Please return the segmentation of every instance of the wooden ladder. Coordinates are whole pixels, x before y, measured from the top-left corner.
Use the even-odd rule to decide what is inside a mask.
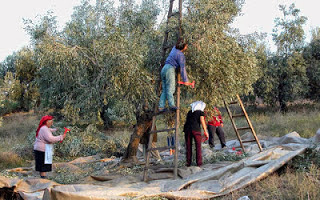
[[[258,138],[247,113],[246,111],[239,95],[235,95],[237,96],[237,101],[235,101],[227,103],[224,100],[224,104],[229,116],[236,134],[241,146],[241,147],[245,153],[245,149],[243,143],[256,142],[261,152],[262,150],[262,148]],[[250,130],[254,138],[253,140],[249,140],[243,141],[241,138],[239,131],[241,131],[242,130]],[[247,127],[237,127],[235,122],[235,118],[242,118],[240,117],[245,117],[248,125]],[[229,106],[233,104],[239,104],[241,108],[242,112],[243,113],[237,114],[232,114],[232,113]]]
[[[177,84],[176,93],[176,107],[177,107],[175,119],[175,127],[173,128],[158,130],[156,130],[156,124],[157,116],[162,114],[173,113],[170,110],[166,112],[160,113],[156,113],[157,107],[156,109],[156,105],[154,109],[155,112],[152,119],[152,126],[149,139],[148,146],[146,150],[146,164],[144,169],[144,173],[143,177],[144,181],[148,181],[148,174],[150,155],[151,151],[156,150],[160,150],[174,149],[174,179],[178,178],[177,177],[178,156],[179,132],[180,107],[180,84]],[[179,36],[183,35],[182,34],[181,24],[182,22],[182,0],[179,0],[179,12],[172,13],[174,0],[170,0],[169,9],[167,17],[167,30],[165,31],[163,44],[162,47],[162,55],[161,66],[164,66],[165,62],[167,49],[169,49],[168,40],[169,34],[168,25],[171,17],[178,15],[179,21]],[[165,147],[152,148],[152,143],[153,137],[155,133],[167,132],[168,133],[174,129],[174,133],[175,145],[173,146],[169,145]],[[177,73],[177,82],[179,82],[181,78],[180,73]]]
[[[150,135],[148,143],[148,146],[146,150],[146,159],[145,157],[146,162],[144,170],[143,180],[148,182],[148,177],[149,163],[151,151],[158,150],[160,151],[172,149],[175,150],[174,153],[174,179],[178,178],[177,177],[178,159],[178,149],[179,139],[178,134],[179,136],[180,110],[180,84],[177,84],[176,101],[177,110],[175,112],[175,127],[171,128],[156,130],[156,126],[157,116],[162,115],[169,114],[175,111],[172,111],[168,110],[164,112],[159,113],[159,112],[154,114],[152,120],[152,127],[150,132],[149,133]],[[174,141],[175,139],[174,146],[169,145],[162,147],[152,148],[152,143],[154,134],[157,133],[169,133],[170,131],[174,131]],[[180,73],[178,73],[177,76],[177,80],[180,81]]]

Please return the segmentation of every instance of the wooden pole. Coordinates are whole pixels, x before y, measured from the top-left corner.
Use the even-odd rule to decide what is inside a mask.
[[[166,56],[167,44],[169,31],[170,30],[166,29],[163,42],[162,49],[160,68],[159,72],[160,72],[165,63]],[[168,10],[167,21],[167,27],[168,29],[169,22],[172,15],[173,4],[174,0],[170,0],[169,11]]]
[[[176,115],[175,132],[175,146],[174,163],[174,179],[178,178],[177,177],[178,159],[178,151],[179,137],[179,133],[180,115],[180,84],[177,84],[177,97],[176,105],[178,109],[176,111]],[[180,73],[178,73],[177,76],[177,81],[180,81],[181,77]]]
[[[179,37],[183,36],[182,35],[182,0],[179,0]]]

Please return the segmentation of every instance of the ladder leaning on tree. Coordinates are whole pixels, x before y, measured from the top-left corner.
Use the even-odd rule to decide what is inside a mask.
[[[237,96],[237,101],[229,102],[224,101],[224,104],[227,111],[230,119],[232,123],[232,125],[234,129],[241,146],[241,147],[245,153],[245,149],[243,143],[256,142],[261,152],[262,150],[262,148],[258,138],[250,120],[248,115],[246,111],[239,95],[235,95]],[[254,138],[255,139],[249,140],[245,140],[244,142],[241,138],[240,133],[241,130],[250,130]],[[237,118],[245,117],[248,125],[249,126],[243,127],[237,127],[235,121],[236,118]],[[239,104],[242,111],[242,113],[234,114],[233,115],[229,106],[235,104]]]
[[[155,105],[154,110],[154,115],[152,119],[152,127],[149,133],[150,135],[148,145],[146,152],[146,158],[145,156],[146,163],[143,176],[144,181],[148,181],[149,160],[151,151],[155,150],[159,150],[174,149],[174,179],[178,178],[177,177],[178,157],[178,151],[179,137],[178,139],[179,134],[179,130],[180,108],[180,84],[177,84],[176,93],[176,103],[177,109],[175,112],[175,127],[161,130],[156,130],[156,126],[157,116],[164,114],[173,113],[169,110],[166,112],[161,113],[157,112],[157,105]],[[152,148],[152,142],[154,134],[173,131],[175,132],[174,137],[175,141],[173,146],[169,145],[165,147]],[[166,53],[167,49],[169,48],[168,43],[169,32],[168,25],[171,17],[175,16],[176,13],[172,14],[173,4],[174,0],[170,0],[169,10],[167,17],[167,29],[165,32],[164,39],[162,47],[162,53],[161,68],[164,66]],[[179,11],[177,12],[179,15],[179,38],[182,34],[181,26],[182,14],[182,0],[179,0]],[[181,77],[179,72],[177,75],[177,82],[180,82]],[[159,82],[159,90],[161,87],[161,82]]]
[[[168,110],[164,112],[159,113],[155,113],[152,119],[152,127],[150,132],[149,133],[150,135],[145,159],[146,161],[143,178],[144,181],[148,181],[148,177],[149,163],[151,151],[158,150],[160,151],[172,149],[174,150],[174,179],[178,178],[177,177],[178,157],[178,146],[179,142],[178,138],[179,128],[179,120],[180,108],[179,110],[180,102],[180,87],[178,83],[177,85],[177,100],[176,104],[178,109],[175,111]],[[153,135],[157,133],[170,133],[168,132],[173,131],[175,132],[174,137],[175,139],[174,146],[170,146],[173,144],[169,143],[171,145],[162,147],[152,148]],[[175,112],[175,127],[171,128],[156,130],[156,126],[157,116],[162,115],[169,114],[173,112]],[[180,74],[179,73],[178,76],[178,80],[180,76]]]

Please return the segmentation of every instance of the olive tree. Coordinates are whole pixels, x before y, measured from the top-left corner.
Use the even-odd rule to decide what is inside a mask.
[[[147,133],[151,126],[152,111],[150,107],[158,103],[157,87],[156,83],[160,78],[161,51],[164,31],[171,30],[168,50],[172,47],[177,38],[176,32],[180,26],[178,18],[173,17],[166,27],[165,23],[157,24],[157,19],[160,12],[158,2],[150,0],[144,0],[139,6],[131,0],[120,1],[120,7],[113,7],[114,2],[110,0],[99,0],[92,6],[89,1],[83,1],[80,6],[75,7],[72,17],[63,30],[59,32],[56,27],[55,17],[49,15],[41,19],[39,23],[28,22],[27,29],[32,37],[38,76],[37,81],[41,97],[42,105],[60,110],[66,118],[74,122],[97,123],[102,122],[107,126],[111,117],[116,116],[125,120],[129,117],[134,118],[136,124],[124,158],[129,159],[134,158],[139,143],[142,136]],[[251,85],[257,78],[256,60],[252,46],[248,43],[240,42],[229,25],[240,11],[243,2],[231,0],[224,1],[200,0],[189,0],[184,2],[182,27],[184,36],[189,42],[189,49],[186,53],[187,63],[187,70],[191,80],[196,80],[196,88],[192,90],[183,90],[184,104],[201,98],[209,104],[219,104],[224,99],[231,98],[238,94],[244,94],[253,89]]]
[[[306,62],[307,73],[309,90],[307,97],[311,99],[320,100],[320,29],[318,28],[313,30],[312,38],[311,41],[306,47],[303,52],[303,56]]]
[[[120,6],[119,10],[112,7],[113,1],[97,1],[96,5],[92,5],[87,1],[83,1],[81,5],[76,7],[71,19],[62,32],[52,31],[55,26],[54,18],[45,18],[38,24],[28,27],[32,36],[37,35],[34,39],[35,48],[39,69],[39,85],[42,96],[42,103],[61,110],[64,115],[75,122],[82,121],[92,123],[103,121],[107,125],[109,116],[113,109],[118,108],[117,115],[128,116],[141,108],[141,100],[147,97],[151,100],[155,98],[154,92],[152,68],[156,60],[150,63],[152,56],[149,46],[158,46],[157,43],[159,35],[156,31],[152,31],[157,13],[157,6],[151,1],[145,1],[140,7]],[[141,30],[145,30],[145,34],[141,34]],[[136,12],[130,15],[126,12],[130,12]],[[42,33],[40,38],[37,33]],[[129,3],[124,0],[123,4]],[[125,25],[129,23],[131,26]]]
[[[303,26],[308,18],[299,15],[300,10],[296,8],[294,4],[291,4],[288,9],[285,5],[280,5],[279,8],[283,14],[283,18],[276,18],[275,21],[276,24],[273,35],[273,39],[277,46],[277,55],[282,62],[277,69],[277,83],[275,86],[278,90],[277,99],[280,104],[281,111],[287,111],[287,102],[291,101],[300,97],[304,97],[307,91],[306,70],[305,63],[301,53],[304,43],[304,33]]]
[[[230,26],[234,19],[240,12],[243,1],[237,1],[229,0],[225,1],[195,0],[186,1],[187,11],[183,23],[186,36],[191,44],[187,53],[188,72],[192,78],[196,83],[196,88],[192,92],[193,97],[189,100],[201,99],[210,105],[215,104],[221,104],[225,100],[232,99],[238,94],[246,94],[252,90],[252,84],[257,79],[258,75],[257,61],[254,54],[254,47],[248,42],[240,42],[239,37],[236,36]]]

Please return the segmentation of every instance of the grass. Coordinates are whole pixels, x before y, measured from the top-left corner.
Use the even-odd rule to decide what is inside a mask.
[[[29,133],[35,130],[36,124],[38,120],[34,113],[30,112],[31,113],[15,113],[8,116],[2,117],[0,129],[0,170],[16,167],[28,164],[28,160],[32,159],[32,147],[26,145],[27,138]]]
[[[296,172],[289,168],[286,168],[284,173],[280,175],[275,173],[260,181],[254,183],[245,188],[235,191],[228,195],[222,197],[216,198],[222,200],[237,199],[243,196],[247,196],[253,200],[257,199],[262,200],[270,200],[268,199],[279,200],[287,199],[294,200],[301,200],[306,199],[315,200],[320,199],[320,193],[319,189],[320,185],[319,179],[320,171],[319,167],[313,166],[308,173],[304,172]]]
[[[16,153],[10,152],[0,152],[0,169],[5,169],[18,167],[23,165],[24,164],[24,160],[18,155]]]
[[[308,138],[314,136],[316,132],[320,127],[320,104],[310,103],[311,104],[297,105],[290,105],[288,112],[284,114],[274,109],[276,108],[265,107],[251,108],[253,107],[246,108],[248,115],[257,135],[267,136],[280,137],[289,133],[295,131],[300,134],[301,137]],[[228,115],[223,109],[224,124],[224,128],[226,135],[227,140],[236,139],[236,135],[233,128]],[[245,118],[236,120],[236,127],[243,127],[248,126]],[[235,112],[239,114],[239,109]],[[239,134],[241,135],[245,133],[244,132]]]

